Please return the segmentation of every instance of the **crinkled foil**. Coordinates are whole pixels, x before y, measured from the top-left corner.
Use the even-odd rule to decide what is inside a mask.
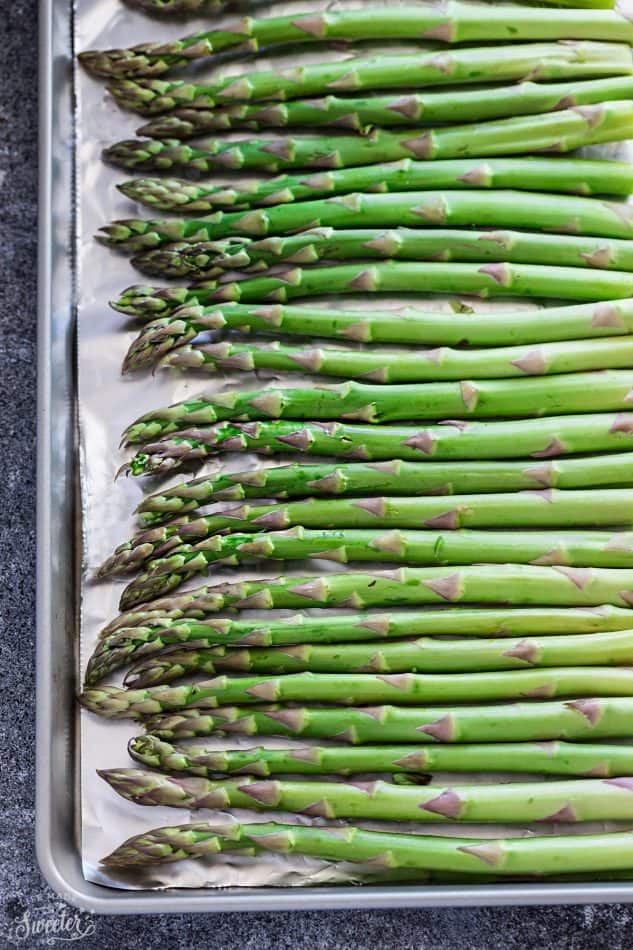
[[[272,374],[201,377],[166,372],[121,377],[123,357],[139,328],[109,308],[108,301],[129,284],[149,281],[134,271],[126,258],[98,245],[92,237],[99,226],[117,218],[153,216],[149,210],[138,207],[118,193],[114,185],[133,175],[106,165],[99,159],[102,148],[129,136],[145,121],[138,115],[121,112],[99,82],[77,70],[78,329],[80,452],[83,544],[79,660],[81,676],[101,628],[115,616],[123,582],[94,583],[93,572],[115,546],[129,537],[136,527],[132,514],[143,493],[157,486],[134,478],[113,480],[114,473],[127,456],[117,448],[123,427],[143,412],[199,393],[262,385]],[[98,861],[128,837],[159,826],[205,820],[209,812],[138,806],[122,799],[97,776],[96,769],[135,765],[125,751],[128,739],[142,730],[136,723],[103,719],[81,710],[80,717],[80,845],[85,877],[92,882],[126,889],[290,885],[314,886],[329,883],[358,883],[362,876],[357,868],[294,856],[265,855],[255,858],[230,854],[127,872],[101,869]],[[75,49],[122,47],[146,40],[165,40],[201,29],[212,19],[173,21],[150,18],[116,0],[77,0]],[[569,825],[517,827],[361,822],[365,827],[438,834],[494,836],[569,833]],[[223,73],[260,69],[352,55],[342,47],[325,52],[314,48],[290,51],[280,56],[231,61],[219,67]],[[242,454],[225,456],[206,465],[206,471],[236,471],[259,465],[279,464],[279,457],[272,461]],[[217,582],[280,575],[280,564],[253,569],[217,570]],[[362,6],[361,2],[323,4],[294,2],[265,5],[260,9],[273,15],[307,9]],[[209,746],[291,745],[292,740],[261,737],[232,739],[207,739]],[[312,561],[299,567],[283,565],[284,574],[303,574],[346,569],[327,562]],[[463,782],[517,780],[515,775],[459,776]],[[235,815],[252,820],[268,820],[269,816],[236,809]],[[345,307],[367,306],[366,301],[347,298],[333,303]],[[621,157],[622,148],[590,149],[595,154]],[[374,305],[383,308],[401,305],[404,300],[379,298]],[[423,306],[449,310],[448,301],[432,300]],[[459,778],[445,773],[432,777],[435,785]],[[582,827],[585,832],[617,827],[605,823]],[[309,821],[296,816],[274,814],[280,821]],[[190,586],[206,583],[207,578],[197,578]],[[473,301],[474,308],[495,306]],[[208,66],[198,70],[202,76],[211,72]],[[183,480],[183,474],[172,477],[171,483]],[[232,179],[218,174],[218,183]],[[292,385],[303,382],[294,375]],[[533,306],[519,301],[517,307]]]

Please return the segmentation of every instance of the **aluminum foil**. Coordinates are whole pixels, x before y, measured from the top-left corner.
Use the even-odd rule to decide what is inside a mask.
[[[82,519],[81,624],[78,655],[80,677],[94,647],[99,630],[115,616],[123,582],[93,582],[94,571],[115,546],[126,539],[136,528],[132,513],[144,491],[155,490],[156,484],[131,478],[113,482],[114,473],[127,456],[117,449],[122,429],[141,413],[203,392],[220,392],[235,386],[254,387],[284,378],[270,374],[201,377],[167,372],[121,377],[123,357],[139,328],[109,308],[108,301],[129,284],[147,281],[133,270],[126,258],[98,245],[92,237],[99,226],[117,218],[152,216],[149,210],[137,207],[118,192],[114,185],[132,175],[107,166],[100,160],[101,149],[120,139],[131,137],[143,118],[119,110],[100,82],[77,70],[76,124],[78,241],[78,386]],[[363,875],[356,866],[331,864],[299,856],[283,857],[271,854],[255,858],[230,854],[127,872],[101,869],[98,861],[128,837],[156,827],[204,820],[210,812],[138,806],[122,799],[97,776],[96,769],[136,765],[127,757],[126,741],[141,730],[137,723],[103,719],[82,710],[80,716],[79,797],[79,839],[85,879],[115,888],[146,889],[359,883]],[[204,28],[209,20],[164,21],[150,18],[116,0],[76,0],[75,50],[125,46],[150,39],[165,40]],[[494,836],[569,833],[569,826],[514,827],[360,822],[366,827],[431,834]],[[351,54],[342,48],[327,50],[293,50],[279,56],[227,62],[219,68],[223,74],[320,61],[325,56],[343,58]],[[201,471],[232,471],[281,463],[242,454],[222,456]],[[334,3],[279,3],[264,6],[273,16],[306,9],[360,7],[362,0]],[[217,582],[279,575],[280,565],[215,571]],[[292,740],[261,737],[232,739],[207,739],[210,747],[289,746]],[[452,776],[443,772],[433,776],[433,784],[517,780],[509,775]],[[346,569],[321,560],[299,567],[284,565],[285,574],[303,574]],[[250,821],[267,820],[272,816],[237,810],[233,813]],[[380,308],[401,306],[406,298],[380,298]],[[366,306],[366,301],[347,298],[334,304],[350,308]],[[595,154],[621,157],[622,148],[590,149]],[[448,301],[425,301],[424,307],[450,310]],[[272,818],[291,822],[308,821],[297,816],[276,813]],[[583,832],[617,827],[603,824],[583,825]],[[292,385],[311,385],[311,378],[292,376]],[[495,306],[494,302],[468,301],[475,309]],[[230,176],[217,175],[217,183],[232,181]],[[406,51],[404,44],[393,44],[389,49]],[[182,473],[171,478],[171,484],[183,480]],[[202,75],[211,73],[208,66],[197,71]],[[207,582],[197,578],[189,587]],[[267,617],[285,614],[266,612]]]

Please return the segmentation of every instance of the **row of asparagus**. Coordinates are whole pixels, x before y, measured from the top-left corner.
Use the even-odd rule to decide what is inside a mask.
[[[129,425],[122,440],[138,449],[125,471],[163,474],[227,450],[331,456],[334,460],[202,477],[157,490],[139,505],[140,531],[108,557],[98,576],[138,572],[121,596],[122,613],[101,632],[88,664],[81,704],[102,717],[139,720],[146,731],[128,744],[136,767],[99,771],[115,792],[134,803],[189,808],[281,810],[310,817],[403,821],[560,822],[633,819],[631,748],[608,740],[630,738],[633,707],[632,647],[633,561],[631,455],[632,217],[624,200],[633,189],[631,166],[618,162],[511,157],[621,140],[633,134],[633,26],[608,0],[560,0],[560,9],[455,3],[241,18],[172,42],[81,54],[86,68],[109,79],[118,104],[150,117],[139,139],[114,144],[103,156],[121,167],[205,175],[218,169],[297,173],[240,187],[158,178],[121,184],[124,195],[179,218],[117,221],[101,230],[100,240],[128,254],[146,274],[202,281],[192,287],[129,287],[112,306],[146,322],[125,359],[126,370],[159,363],[187,370],[301,372],[342,378],[340,385],[231,390],[152,411]],[[515,875],[630,871],[630,835],[493,840],[434,838],[312,826],[244,824],[228,819],[157,830],[131,839],[103,861],[109,867],[141,865],[234,851],[256,855],[268,849],[357,864],[351,875],[377,880],[496,880]],[[196,61],[294,43],[413,39],[444,44],[439,50],[346,59],[196,82],[156,78]],[[533,312],[477,313],[460,303],[453,313],[354,311],[286,306],[286,301],[322,295],[386,292],[524,296],[582,302]],[[307,558],[398,563],[396,570],[242,581],[171,592],[195,574],[248,561]],[[554,782],[474,785],[427,784],[435,771],[499,771],[553,776]],[[185,739],[236,736],[307,738],[315,745],[222,750]],[[224,142],[206,132],[333,126],[339,134]],[[347,341],[347,347],[197,337],[219,330]],[[223,0],[138,0],[153,11],[225,12]],[[357,349],[358,342],[423,345],[424,350]],[[247,610],[327,609],[266,619]],[[129,665],[122,688],[101,680]],[[202,510],[206,505],[249,499],[257,503]]]
[[[127,370],[148,367],[175,349],[195,340],[198,335],[220,331],[304,337],[355,343],[391,343],[431,347],[438,354],[438,348],[462,346],[487,348],[609,338],[628,335],[633,327],[633,303],[627,298],[586,305],[571,305],[531,310],[513,309],[475,312],[460,302],[453,302],[450,313],[408,306],[395,310],[369,308],[348,310],[318,306],[286,306],[274,304],[217,304],[205,307],[191,304],[176,307],[169,315],[156,318],[145,316],[146,323],[130,346],[123,366]],[[461,350],[460,359],[467,360],[467,350]],[[426,360],[420,356],[420,362],[426,366]],[[144,317],[142,308],[137,316]]]
[[[433,86],[429,95],[438,95],[437,86],[448,87],[447,95],[452,95],[451,87],[488,83],[531,82],[545,83],[568,81],[569,106],[583,104],[573,99],[576,83],[591,81],[611,81],[631,76],[631,60],[626,47],[617,37],[614,42],[576,41],[568,39],[553,42],[549,36],[547,42],[450,49],[442,52],[423,50],[407,54],[384,53],[377,56],[338,60],[327,59],[315,64],[304,64],[301,69],[281,69],[261,70],[212,79],[205,82],[142,78],[113,80],[107,88],[122,107],[146,116],[158,115],[182,108],[207,111],[246,102],[278,103],[313,96],[348,94],[378,90],[406,90],[408,96],[413,85],[415,93]],[[459,93],[472,96],[477,94],[460,88]],[[504,89],[502,96],[517,94]]]
[[[403,95],[382,95],[360,98],[349,96],[331,96],[290,101],[286,103],[255,102],[205,109],[192,108],[185,106],[159,115],[137,130],[137,135],[158,139],[189,139],[210,132],[295,127],[327,127],[367,134],[375,126],[384,127],[442,123],[470,123],[557,110],[632,98],[633,80],[630,76],[616,76],[605,79],[550,83],[527,80],[508,86],[489,86],[444,91],[414,92]]]

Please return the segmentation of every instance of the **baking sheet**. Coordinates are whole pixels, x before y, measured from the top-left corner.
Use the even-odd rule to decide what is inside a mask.
[[[127,456],[117,451],[121,431],[132,419],[154,407],[178,401],[201,391],[216,392],[235,386],[256,388],[264,378],[279,380],[282,376],[244,374],[207,377],[169,373],[120,377],[120,367],[127,348],[139,330],[109,308],[106,302],[131,283],[148,281],[132,269],[126,258],[97,245],[92,237],[98,226],[115,218],[152,216],[117,193],[114,184],[134,175],[103,165],[99,156],[103,147],[133,134],[143,117],[121,112],[104,92],[104,84],[77,72],[78,362],[83,559],[82,564],[79,664],[82,675],[101,627],[117,613],[117,604],[124,582],[92,583],[92,573],[114,547],[136,530],[131,513],[151,483],[129,478],[113,483],[113,474]],[[317,885],[358,881],[358,870],[311,859],[268,855],[256,859],[229,855],[130,872],[100,869],[99,860],[127,837],[158,826],[204,820],[209,812],[137,806],[122,799],[95,775],[95,769],[133,765],[126,752],[127,740],[141,730],[134,723],[109,721],[82,711],[80,715],[79,834],[83,870],[86,880],[121,888],[137,888]],[[205,20],[172,21],[152,20],[114,0],[78,0],[76,14],[76,49],[125,46],[148,39],[167,39],[203,28]],[[381,824],[365,822],[364,826],[433,833],[465,835],[532,834],[535,828]],[[313,50],[269,58],[258,56],[256,64],[243,59],[222,66],[223,74],[296,63],[319,62],[323,52]],[[238,454],[208,464],[202,471],[242,469],[279,462]],[[242,579],[278,575],[282,568],[278,566],[218,571],[211,580]],[[238,740],[208,740],[209,746],[289,745],[291,740],[260,738]],[[345,569],[327,562],[314,561],[300,567],[282,566],[285,574],[302,574]],[[267,6],[272,16],[306,8],[307,4],[294,2]],[[538,827],[538,834],[568,832],[569,826]],[[270,816],[240,810],[235,813],[251,820],[267,820]],[[399,305],[403,301],[380,297],[380,308]],[[362,306],[363,302],[347,298],[336,306]],[[360,2],[327,4],[328,8],[362,6]],[[450,774],[437,774],[432,784],[450,782]],[[584,831],[612,828],[604,823],[582,827]],[[327,52],[329,57],[344,57],[350,54],[342,49]],[[485,776],[461,777],[461,782],[484,781]],[[429,305],[448,310],[448,304],[437,300]],[[280,820],[301,821],[297,816],[276,816]],[[197,586],[206,580],[197,577],[189,586]],[[173,484],[183,479],[183,473],[170,479]],[[218,175],[217,182],[230,181],[230,177]],[[609,147],[610,156],[623,149]],[[311,10],[327,5],[310,3]],[[473,307],[491,308],[477,301]]]

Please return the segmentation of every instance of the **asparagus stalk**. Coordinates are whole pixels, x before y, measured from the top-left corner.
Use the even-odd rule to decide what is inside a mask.
[[[432,743],[515,742],[560,739],[587,740],[622,738],[630,742],[633,700],[627,697],[581,699],[573,701],[515,703],[504,705],[500,711],[499,705],[462,707],[410,708],[404,706],[338,707],[236,706],[212,710],[190,709],[178,713],[149,715],[144,724],[148,732],[162,739],[175,740],[219,734],[277,735],[336,740],[353,745],[371,743]]]
[[[337,230],[319,227],[291,236],[276,236],[254,241],[236,239],[219,242],[189,243],[185,241],[171,243],[135,256],[131,262],[137,269],[152,276],[171,277],[189,277],[195,280],[224,277],[224,271],[234,269],[258,273],[276,263],[307,264],[320,262],[386,258],[413,261],[461,261],[530,263],[624,270],[633,270],[633,252],[630,240],[608,240],[591,237],[573,237],[559,234],[548,235],[514,231],[469,231],[439,228],[427,231],[407,228]]]
[[[353,92],[378,89],[410,89],[413,76],[416,88],[486,82],[511,82],[519,80],[572,80],[630,75],[633,71],[629,50],[620,42],[569,41],[567,36],[566,41],[451,49],[444,51],[423,51],[406,55],[383,55],[322,62],[297,68],[278,69],[221,77],[201,84],[157,79],[117,80],[108,87],[120,106],[148,115],[171,111],[180,106],[208,109],[220,104],[246,100],[264,100],[281,101],[326,93]]]
[[[302,14],[262,19],[246,17],[222,29],[200,32],[163,44],[147,43],[124,49],[83,52],[79,57],[82,65],[95,75],[109,77],[157,76],[200,59],[211,59],[225,50],[253,52],[267,46],[291,43],[307,44],[328,41],[356,42],[366,40],[413,39],[453,43],[505,42],[562,39],[593,40],[633,43],[633,27],[629,20],[610,10],[540,10],[500,4],[461,3],[453,1],[437,6],[416,5],[399,7],[387,11],[376,8]]]
[[[633,97],[633,79],[628,76],[572,83],[544,83],[528,81],[507,87],[485,86],[470,90],[445,90],[363,98],[329,96],[312,100],[300,100],[287,103],[245,103],[210,109],[182,108],[156,118],[137,130],[137,134],[151,138],[183,140],[215,131],[254,130],[303,126],[339,128],[367,134],[374,126],[388,127],[410,125],[421,122],[431,125],[438,123],[472,122],[552,111],[571,106],[590,105],[611,100],[621,100]]]
[[[401,497],[377,496],[346,499],[312,499],[281,504],[234,507],[196,518],[182,517],[164,526],[141,531],[115,549],[98,571],[99,577],[139,570],[150,558],[161,557],[181,545],[206,539],[222,531],[255,531],[302,526],[306,528],[436,528],[451,530],[462,528],[553,528],[612,527],[633,524],[633,490],[554,491],[550,488],[527,492],[453,496],[449,501],[444,497]]]
[[[440,672],[464,673],[521,669],[530,666],[544,667],[630,665],[633,658],[632,633],[628,631],[590,635],[489,640],[445,641],[428,638],[383,643],[300,645],[293,647],[234,649],[220,646],[181,650],[139,661],[125,677],[124,685],[136,689],[165,684],[195,674],[215,675],[224,673],[285,674],[305,672],[320,673],[354,673],[372,671],[383,673]]]
[[[127,690],[112,685],[85,689],[78,698],[85,708],[108,718],[135,719],[167,712],[179,712],[192,707],[198,710],[210,709],[237,704],[301,702],[339,704],[335,708],[341,724],[346,723],[347,706],[396,703],[400,706],[415,706],[421,703],[473,703],[521,699],[600,696],[633,697],[633,675],[629,669],[592,667],[582,668],[564,668],[464,674],[351,674],[347,675],[302,673],[273,678],[262,676],[219,677],[190,684],[157,686],[145,689]],[[587,703],[600,705],[598,700],[581,699],[579,704]],[[500,717],[505,721],[506,709]]]
[[[537,876],[589,872],[630,871],[633,866],[633,851],[630,831],[587,835],[569,835],[558,837],[465,838],[448,836],[427,836],[367,831],[348,825],[329,828],[289,824],[240,822],[231,817],[230,824],[225,820],[160,828],[128,839],[101,862],[107,866],[144,866],[212,855],[223,847],[218,835],[230,835],[231,847],[237,842],[284,854],[296,853],[335,861],[372,862],[373,867],[422,871],[459,872],[474,875],[493,872],[501,877]]]
[[[397,674],[393,675],[352,674],[348,675],[300,673],[274,678],[244,676],[231,679],[225,676],[180,686],[171,685],[132,690],[111,686],[85,689],[78,699],[85,708],[106,718],[135,719],[167,712],[185,711],[192,706],[197,710],[212,709],[235,703],[288,702],[323,702],[347,706],[394,703],[411,706],[424,702],[466,703],[528,698],[551,698],[563,696],[588,696],[595,692],[606,697],[630,697],[633,690],[633,679],[630,670],[590,667],[583,669],[573,667],[550,670],[516,670],[511,672],[450,675]],[[346,708],[334,707],[341,724],[346,721]],[[599,700],[580,699],[575,705],[586,703],[599,705]]]
[[[450,604],[502,605],[506,607],[554,607],[599,608],[597,624],[610,623],[610,607],[630,607],[633,603],[633,571],[592,569],[583,573],[583,586],[578,585],[578,571],[563,567],[541,567],[506,564],[492,567],[488,565],[463,566],[457,571],[452,568],[403,568],[377,573],[340,573],[324,575],[282,577],[207,586],[156,600],[142,608],[122,613],[102,631],[102,638],[122,629],[150,624],[168,624],[183,618],[200,619],[223,610],[262,609],[291,609],[345,607],[357,610],[373,608]],[[626,612],[625,627],[631,626]]]
[[[220,208],[239,209],[262,205],[271,206],[359,191],[393,192],[438,189],[510,188],[586,195],[601,194],[628,195],[633,189],[633,173],[629,163],[613,161],[570,158],[564,162],[546,157],[522,157],[518,158],[492,158],[482,163],[465,159],[441,160],[430,163],[405,159],[395,162],[335,170],[308,176],[298,174],[228,186],[166,178],[135,179],[116,186],[126,197],[158,210],[188,212],[209,212]]]
[[[133,219],[118,221],[101,228],[98,238],[102,243],[130,253],[176,241],[188,241],[194,245],[200,241],[221,239],[241,234],[251,237],[272,234],[290,234],[311,227],[338,228],[390,228],[402,225],[419,228],[479,226],[496,228],[515,227],[547,231],[568,232],[573,229],[574,234],[630,239],[633,234],[633,217],[630,206],[623,202],[616,203],[590,198],[522,191],[496,191],[448,192],[434,191],[375,194],[354,193],[315,201],[284,204],[269,208],[228,213],[220,211],[208,218],[162,219],[155,220]],[[617,250],[627,250],[618,243]]]
[[[147,319],[174,314],[184,303],[205,306],[216,303],[237,302],[267,304],[331,294],[424,293],[465,294],[479,297],[516,296],[592,301],[631,297],[633,293],[633,276],[629,272],[592,269],[499,263],[480,264],[380,262],[306,268],[292,267],[277,270],[274,275],[228,283],[160,288],[142,285],[128,287],[111,305],[116,311]],[[440,318],[447,323],[445,314]]]
[[[397,775],[432,773],[436,771],[466,772],[481,771],[497,771],[501,762],[504,770],[519,773],[530,772],[551,775],[599,776],[605,778],[630,774],[633,769],[633,751],[626,745],[556,742],[544,743],[505,743],[434,746],[423,748],[419,746],[366,746],[362,748],[303,746],[280,749],[255,748],[243,750],[220,750],[204,746],[175,746],[150,734],[130,739],[127,750],[133,759],[151,768],[173,773],[184,773],[211,779],[220,774],[248,774],[264,777],[281,773],[310,775],[337,774],[345,776],[363,772],[385,772]]]
[[[213,780],[197,777],[180,778],[136,769],[98,770],[98,774],[122,797],[140,805],[159,805],[183,808],[250,808],[259,811],[288,811],[313,817],[424,821],[517,822],[571,822],[601,820],[631,820],[633,813],[632,779],[596,779],[462,786],[402,786],[378,780],[369,782],[343,782],[240,779],[234,780]]]
[[[546,633],[551,647],[554,633],[577,639],[575,635],[600,634],[604,631],[628,630],[631,623],[630,611],[615,607],[603,607],[599,609],[548,608],[498,609],[488,608],[430,609],[374,614],[332,616],[328,611],[318,618],[299,614],[278,621],[218,619],[207,613],[203,596],[201,609],[192,608],[191,612],[197,619],[188,619],[188,608],[160,612],[149,610],[145,626],[120,627],[117,623],[126,623],[125,616],[104,630],[88,663],[85,678],[86,685],[94,685],[111,673],[139,657],[150,660],[164,650],[172,651],[169,658],[172,663],[176,647],[185,647],[188,653],[216,645],[229,646],[239,653],[243,647],[274,647],[294,656],[293,647],[309,644],[333,644],[385,640],[414,635],[441,635],[506,638],[519,637],[522,642],[530,642]],[[456,663],[472,649],[462,643],[459,651],[450,650],[451,663]]]
[[[271,172],[300,168],[334,169],[411,158],[423,160],[512,155],[534,152],[567,152],[584,146],[628,139],[633,135],[633,102],[629,99],[539,114],[462,125],[394,131],[375,129],[367,136],[336,136],[288,137],[280,139],[250,139],[227,143],[215,138],[198,140],[196,145],[189,145],[178,140],[136,139],[119,142],[103,151],[103,159],[124,168],[151,171],[175,170],[200,174],[217,170],[260,169]]]
[[[452,495],[472,492],[478,495],[485,492],[536,490],[556,488],[568,490],[614,486],[633,486],[633,470],[627,453],[563,459],[527,466],[522,462],[488,462],[420,464],[397,461],[375,464],[298,464],[202,477],[167,488],[145,497],[137,509],[138,518],[145,527],[153,527],[172,517],[192,512],[210,502],[239,501],[248,498],[286,498],[316,496],[321,497],[380,494],[388,492],[392,495]]]
[[[237,424],[229,423],[180,431],[176,434],[145,445],[120,471],[134,475],[171,473],[184,464],[196,463],[220,452],[246,451],[266,455],[277,452],[337,457],[349,460],[378,461],[400,459],[407,461],[528,458],[548,461],[561,455],[629,450],[633,433],[633,414],[591,414],[576,416],[548,417],[543,419],[480,423],[457,421],[422,428],[413,426],[386,427],[362,426],[339,423],[302,423],[279,421]]]
[[[478,418],[519,417],[624,410],[632,403],[633,374],[629,371],[614,370],[589,373],[569,373],[550,377],[529,377],[505,380],[486,379],[473,381],[427,383],[423,386],[403,385],[382,386],[348,381],[335,385],[290,389],[233,390],[227,394],[200,396],[146,413],[128,426],[122,436],[123,444],[144,443],[196,425],[206,425],[227,420],[292,419],[347,420],[378,424],[413,419],[417,420],[467,417]]]
[[[446,313],[407,308],[397,311],[342,310],[297,306],[229,304],[205,308],[193,305],[182,307],[172,316],[159,318],[148,323],[130,347],[124,365],[124,370],[144,368],[173,349],[194,339],[199,333],[222,328],[279,335],[318,337],[368,342],[442,346],[459,345],[489,346],[527,344],[616,336],[633,331],[633,299],[528,311],[492,312],[472,312],[461,309],[447,317]]]
[[[275,343],[253,345],[229,342],[187,344],[166,354],[160,362],[160,367],[186,371],[197,370],[209,375],[219,372],[270,370],[366,380],[383,383],[427,382],[440,380],[476,379],[486,375],[494,378],[517,377],[630,367],[633,363],[633,336],[627,336],[598,341],[593,340],[551,344],[538,347],[518,347],[496,350],[454,350],[446,349],[423,352],[407,351],[334,349],[317,347],[301,348]]]

